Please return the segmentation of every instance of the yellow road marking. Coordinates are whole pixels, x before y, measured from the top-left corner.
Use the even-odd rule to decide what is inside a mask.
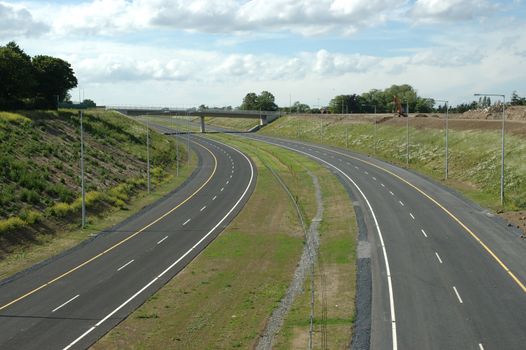
[[[111,251],[144,231],[148,228],[160,221],[172,213],[192,198],[208,184],[216,172],[218,161],[214,154],[206,147],[194,141],[192,141],[209,152],[214,159],[214,167],[212,173],[206,181],[194,192],[179,204],[158,218],[126,238],[122,240],[93,257],[66,272],[38,287],[30,291],[6,304],[0,307],[0,311],[22,300],[44,288],[67,276],[95,260]]]
[[[526,287],[519,279],[507,266],[480,238],[459,219],[446,208],[441,204],[429,195],[419,188],[403,178],[389,170],[368,161],[352,156],[343,153],[337,152],[347,157],[360,161],[364,163],[375,167],[397,178],[401,181],[405,183],[419,192],[435,204],[445,212],[455,221],[478,242],[490,255],[509,275],[522,290],[526,293]]]

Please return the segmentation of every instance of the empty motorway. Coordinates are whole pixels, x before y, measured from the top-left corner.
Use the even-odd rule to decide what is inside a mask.
[[[255,186],[256,171],[250,160],[237,150],[218,142],[192,138],[191,143],[199,158],[199,166],[190,179],[177,190],[115,227],[56,257],[0,282],[0,349],[83,349],[89,346],[122,320],[168,281],[212,241],[235,216],[247,201]]]
[[[369,292],[372,303],[365,317],[359,316],[362,337],[361,344],[369,344],[371,349],[522,349],[526,343],[526,242],[502,220],[452,190],[413,172],[373,158],[338,148],[253,134],[245,133],[240,136],[281,147],[304,155],[331,169],[347,188],[357,213],[363,220],[358,247],[359,266],[365,267],[368,278],[358,278],[366,284],[357,287]]]
[[[363,215],[366,231],[360,234],[359,259],[370,260],[372,301],[370,331],[370,349],[523,349],[526,342],[526,287],[526,243],[501,220],[456,193],[417,174],[369,157],[344,150],[317,145],[250,134],[249,138],[276,145],[305,155],[332,169],[349,190],[356,209]]]

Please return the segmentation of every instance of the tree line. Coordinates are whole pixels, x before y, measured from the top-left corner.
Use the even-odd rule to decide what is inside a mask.
[[[446,107],[444,103],[436,105],[436,100],[418,96],[417,92],[411,85],[405,84],[400,85],[394,85],[383,90],[375,89],[359,94],[350,94],[338,95],[331,99],[328,106],[323,107],[319,106],[313,108],[307,104],[297,101],[290,106],[286,107],[279,107],[275,104],[273,95],[269,91],[264,91],[259,95],[252,92],[247,94],[239,108],[246,110],[279,110],[286,113],[326,113],[339,114],[362,113],[394,113],[397,109],[397,104],[395,97],[399,101],[402,112],[419,113],[446,113]],[[462,103],[455,106],[449,106],[449,111],[453,113],[462,113],[470,110],[489,107],[493,104],[490,97],[482,97],[477,101],[473,101],[469,103]],[[510,105],[526,105],[526,98],[520,97],[515,90],[511,96]]]
[[[68,91],[77,86],[78,82],[73,70],[68,62],[56,57],[41,55],[31,57],[27,54],[14,42],[10,42],[4,46],[0,46],[0,109],[37,109],[56,108],[59,103],[69,99]]]

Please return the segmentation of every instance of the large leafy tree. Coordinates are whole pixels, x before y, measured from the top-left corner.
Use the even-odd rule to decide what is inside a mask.
[[[34,72],[30,58],[15,42],[11,42],[4,46],[0,46],[0,106],[8,107],[15,105],[20,99],[31,97],[33,94],[35,85]]]
[[[337,96],[330,101],[329,105],[329,109],[331,113],[339,114],[346,113],[356,113],[360,112],[362,108],[361,103],[361,97],[355,94],[350,95],[341,95]]]
[[[244,97],[242,105],[241,104],[240,109],[245,110],[255,110],[274,111],[278,109],[278,107],[275,103],[275,98],[273,94],[267,91],[262,91],[260,95],[256,95],[254,92],[249,93]]]
[[[70,64],[62,59],[44,55],[34,56],[32,61],[35,71],[35,75],[37,83],[37,87],[38,97],[42,98],[49,106],[53,106],[56,101],[57,95],[60,101],[64,100],[68,91],[72,88],[76,87],[78,83]]]
[[[275,98],[273,94],[267,91],[262,91],[260,95],[257,97],[256,102],[256,109],[258,109],[266,111],[274,111],[278,109],[278,107],[275,103]]]
[[[240,109],[245,110],[254,110],[256,109],[257,101],[257,96],[255,93],[251,92],[247,94],[243,99],[242,106],[241,104]]]

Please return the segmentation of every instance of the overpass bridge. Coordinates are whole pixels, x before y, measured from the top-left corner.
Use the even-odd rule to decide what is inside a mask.
[[[106,106],[106,110],[114,110],[123,114],[130,116],[157,115],[170,116],[187,116],[185,117],[195,116],[200,117],[201,132],[205,133],[205,117],[243,118],[259,119],[259,125],[261,126],[265,125],[281,116],[279,111],[242,110],[236,109],[229,110],[227,109],[202,109],[192,108],[188,109],[149,107],[111,106]]]

